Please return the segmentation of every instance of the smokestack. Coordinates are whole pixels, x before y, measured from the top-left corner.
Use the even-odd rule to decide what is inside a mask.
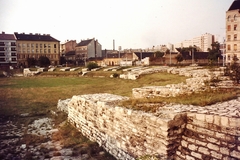
[[[115,51],[115,40],[113,40],[113,51]]]

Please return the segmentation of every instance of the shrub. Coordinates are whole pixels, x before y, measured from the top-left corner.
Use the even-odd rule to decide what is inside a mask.
[[[114,73],[113,76],[113,78],[118,78],[119,76],[119,74],[118,73]]]
[[[95,69],[93,68],[98,68],[98,64],[93,62],[91,62],[87,64],[87,65],[88,70]]]

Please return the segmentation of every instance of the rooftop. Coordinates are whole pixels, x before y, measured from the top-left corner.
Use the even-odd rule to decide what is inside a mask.
[[[235,0],[230,7],[228,11],[240,9],[240,0]]]
[[[86,46],[94,39],[90,39],[86,40],[82,40],[79,44],[78,42],[77,47],[82,46]]]
[[[0,40],[16,40],[16,36],[15,38],[14,34],[5,34],[5,32],[2,32],[2,34],[0,34]]]
[[[50,34],[44,34],[42,35],[37,33],[35,34],[29,33],[31,34],[20,33],[20,34],[16,32],[14,33],[18,41],[19,40],[34,41],[51,41],[60,42],[60,41],[50,36]]]

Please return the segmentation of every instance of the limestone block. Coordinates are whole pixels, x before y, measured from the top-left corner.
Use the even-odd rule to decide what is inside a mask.
[[[226,117],[222,116],[221,119],[221,125],[224,126],[229,126],[229,122],[228,117]]]
[[[209,149],[204,147],[199,147],[198,150],[199,152],[205,154],[205,155],[209,155],[210,153]]]
[[[222,154],[219,154],[219,153],[215,151],[211,151],[211,156],[220,160],[222,159]]]
[[[202,159],[202,155],[198,153],[194,152],[191,152],[191,154],[192,156],[197,158]]]
[[[212,143],[208,143],[207,146],[208,148],[216,151],[219,151],[219,146]]]
[[[222,154],[229,155],[229,148],[224,147],[220,147],[220,153]]]
[[[214,119],[214,116],[212,115],[205,115],[206,121],[208,123],[213,123]]]

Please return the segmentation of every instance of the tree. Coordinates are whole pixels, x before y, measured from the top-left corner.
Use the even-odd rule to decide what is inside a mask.
[[[66,63],[66,61],[65,57],[61,56],[60,59],[60,63],[61,65]]]
[[[209,51],[208,58],[210,65],[211,65],[215,62],[217,61],[221,54],[220,47],[220,43],[219,42],[215,42],[211,45],[212,47],[212,49],[209,48],[208,51]]]
[[[164,53],[159,51],[156,51],[155,53],[155,57],[158,58],[162,58],[164,55]]]
[[[49,66],[50,65],[50,61],[48,57],[44,56],[40,56],[38,60],[38,64],[41,66]]]
[[[35,66],[36,64],[36,59],[34,58],[30,58],[28,57],[27,59],[28,67]]]
[[[179,63],[183,61],[183,58],[182,54],[179,54],[175,57],[178,63]]]
[[[235,54],[233,58],[233,59],[229,67],[228,72],[229,70],[228,75],[230,76],[231,80],[232,80],[237,83],[240,83],[240,66],[238,62],[237,61],[239,60]]]

